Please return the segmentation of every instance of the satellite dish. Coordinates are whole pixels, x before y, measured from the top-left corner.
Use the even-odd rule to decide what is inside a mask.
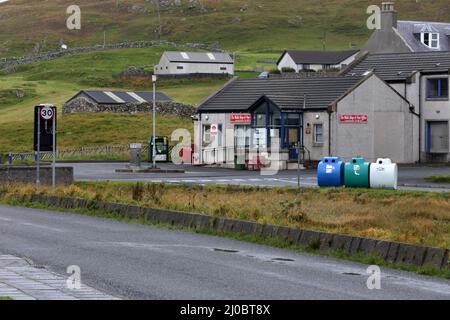
[[[66,50],[68,49],[68,46],[66,44],[62,44],[64,45],[61,45],[61,49]]]

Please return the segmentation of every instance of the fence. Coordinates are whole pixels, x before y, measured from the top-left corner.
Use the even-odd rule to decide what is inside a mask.
[[[85,147],[69,149],[64,149],[58,150],[56,155],[58,160],[82,158],[101,156],[105,158],[111,157],[111,159],[118,156],[126,156],[130,154],[130,149],[129,145],[120,145],[118,146]],[[2,164],[2,159],[11,165],[15,161],[37,161],[37,152],[32,153],[8,153],[5,160],[1,154],[0,157],[0,164]],[[45,161],[52,161],[52,152],[40,152],[40,160]],[[148,144],[142,144],[142,153],[145,157],[148,154],[149,148]]]

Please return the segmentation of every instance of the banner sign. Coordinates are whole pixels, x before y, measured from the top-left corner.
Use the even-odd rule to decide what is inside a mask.
[[[251,122],[251,115],[249,114],[231,114],[230,117],[230,122],[233,123],[239,123],[250,124]]]
[[[368,115],[349,114],[343,114],[339,116],[339,121],[342,123],[368,123]]]

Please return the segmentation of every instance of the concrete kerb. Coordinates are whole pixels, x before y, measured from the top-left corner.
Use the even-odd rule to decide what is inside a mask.
[[[270,238],[278,238],[289,243],[307,248],[325,251],[332,250],[341,251],[351,255],[361,252],[367,254],[376,254],[386,261],[421,266],[431,266],[441,268],[450,268],[449,261],[449,250],[437,248],[420,246],[409,244],[337,234],[278,226],[211,216],[167,210],[147,208],[138,206],[67,197],[62,197],[35,194],[31,195],[14,195],[13,198],[18,201],[44,203],[51,206],[73,209],[79,208],[99,210],[117,214],[132,219],[136,219],[145,217],[147,221],[195,229],[210,229],[222,232],[232,232],[255,235]],[[4,197],[5,193],[0,193],[0,198]]]

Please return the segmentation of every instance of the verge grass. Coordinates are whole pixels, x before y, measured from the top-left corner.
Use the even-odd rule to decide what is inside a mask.
[[[271,189],[225,186],[204,186],[124,183],[114,182],[79,182],[67,188],[59,188],[55,191],[48,189],[41,189],[42,193],[93,199],[165,209],[199,213],[223,217],[253,221],[260,223],[272,224],[331,232],[386,240],[397,241],[444,248],[450,248],[450,193],[445,193],[347,189],[295,189],[279,188]],[[34,193],[34,187],[6,186],[2,189],[10,193]]]
[[[439,183],[446,183],[450,184],[450,175],[440,175],[438,176],[431,176],[424,179],[428,182]]]
[[[113,213],[90,209],[72,209],[53,207],[45,204],[28,202],[24,203],[11,198],[6,197],[6,199],[0,199],[0,203],[4,203],[12,205],[66,212],[70,214],[79,214],[117,220],[125,223],[150,225],[154,227],[167,229],[182,232],[192,232],[214,236],[225,237],[237,240],[289,250],[294,252],[314,254],[352,261],[369,265],[376,265],[416,273],[422,275],[438,277],[450,279],[450,269],[440,269],[430,266],[423,267],[401,263],[397,263],[387,262],[378,255],[361,253],[350,255],[342,251],[332,250],[324,252],[312,247],[295,245],[281,239],[233,232],[223,232],[207,229],[193,229],[165,224],[161,224],[151,221],[147,221],[145,217],[136,219],[132,219]]]

